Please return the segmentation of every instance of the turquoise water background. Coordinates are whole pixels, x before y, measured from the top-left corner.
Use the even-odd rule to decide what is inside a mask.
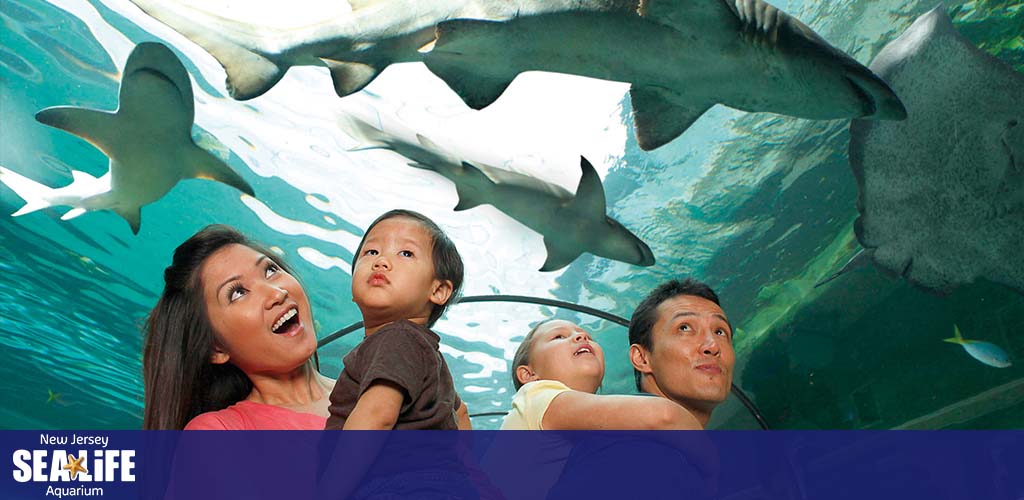
[[[0,165],[54,188],[69,184],[71,168],[99,177],[107,170],[107,158],[83,140],[37,123],[33,114],[48,106],[71,105],[114,110],[121,68],[134,43],[163,40],[179,54],[194,79],[197,113],[195,135],[206,148],[219,152],[255,188],[257,199],[245,197],[226,185],[200,180],[184,181],[162,199],[144,208],[138,236],[113,212],[93,212],[65,222],[59,219],[65,207],[10,218],[24,203],[7,185],[0,187],[0,427],[12,429],[133,429],[142,426],[141,323],[160,293],[162,272],[175,246],[208,223],[227,223],[278,249],[296,267],[312,299],[320,338],[361,319],[350,299],[348,264],[364,227],[379,214],[395,206],[416,209],[436,219],[454,239],[467,260],[466,294],[519,294],[561,299],[625,316],[657,283],[688,274],[712,284],[737,330],[737,384],[751,396],[773,428],[1016,428],[1024,426],[1024,297],[1004,286],[979,280],[944,297],[928,293],[872,268],[858,270],[820,289],[812,285],[840,267],[859,247],[852,232],[858,190],[847,161],[848,121],[816,121],[714,108],[683,136],[653,152],[641,152],[631,134],[629,100],[622,85],[575,78],[525,74],[491,110],[470,112],[441,82],[416,65],[393,66],[363,94],[337,99],[324,68],[296,68],[267,95],[242,103],[226,97],[223,70],[209,55],[123,0],[2,0],[0,11]],[[644,269],[586,255],[556,273],[537,273],[545,255],[540,237],[489,206],[456,213],[453,185],[436,174],[409,168],[389,151],[349,152],[354,144],[338,121],[347,113],[375,114],[383,120],[435,134],[440,144],[481,155],[575,190],[580,153],[592,160],[603,178],[610,214],[650,244],[658,263]],[[594,318],[546,307],[504,304],[455,305],[437,326],[456,384],[472,413],[504,411],[512,396],[508,360],[532,322],[554,315],[578,321],[597,335],[609,361],[603,393],[632,393],[625,329]],[[864,64],[935,2],[880,0],[805,2],[776,2]],[[1024,7],[1019,1],[946,2],[958,29],[988,52],[1024,71]],[[1004,370],[985,366],[942,338],[951,337],[954,323],[969,338],[999,344],[1016,364]],[[757,426],[745,409],[732,398],[713,418],[711,427],[743,429]],[[323,373],[336,377],[342,357],[362,337],[359,331],[320,350]],[[473,419],[478,428],[497,428],[496,416]]]

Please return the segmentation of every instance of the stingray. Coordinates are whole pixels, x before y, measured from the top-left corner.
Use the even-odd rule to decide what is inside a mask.
[[[868,262],[928,290],[942,294],[982,277],[1024,293],[1024,85],[1024,75],[980,50],[955,30],[943,8],[936,8],[917,19],[901,36],[882,49],[870,68],[889,82],[907,105],[908,119],[902,122],[852,121],[849,160],[859,188],[855,233],[865,250],[845,266],[843,270]]]
[[[408,159],[411,167],[434,171],[454,183],[459,197],[455,211],[467,210],[480,205],[489,204],[542,236],[548,256],[540,271],[554,271],[565,267],[585,252],[639,266],[651,266],[656,261],[647,244],[606,213],[606,199],[600,178],[590,163],[581,156],[582,173],[575,195],[560,187],[529,176],[486,165],[476,165],[446,152],[426,137],[417,133],[415,142],[388,135],[373,126],[352,117],[345,120],[346,129],[362,143],[353,150],[382,149],[393,151]]]
[[[35,116],[38,122],[64,130],[81,137],[102,151],[110,159],[108,173],[99,179],[74,171],[75,182],[66,187],[53,190],[5,170],[0,173],[0,180],[13,187],[27,204],[13,215],[20,215],[53,205],[68,205],[74,207],[63,218],[69,218],[91,210],[112,210],[126,220],[134,233],[138,233],[141,222],[141,207],[162,198],[182,179],[199,178],[220,181],[252,196],[254,192],[250,185],[220,159],[196,145],[191,136],[194,117],[194,107],[191,83],[184,67],[172,51],[162,44],[149,42],[137,45],[128,58],[121,81],[118,110],[111,112],[64,106],[44,109]]]

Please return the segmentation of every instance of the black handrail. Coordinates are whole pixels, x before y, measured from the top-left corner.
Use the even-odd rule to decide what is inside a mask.
[[[550,306],[568,309],[587,314],[615,323],[628,328],[629,321],[617,315],[586,306],[559,300],[536,297],[513,295],[478,295],[458,298],[452,305],[464,303],[487,302],[510,302],[525,303]],[[731,390],[758,423],[761,428],[765,430],[770,429],[766,421],[751,399],[734,383],[731,386]],[[319,348],[362,327],[364,322],[358,321],[319,340],[318,344]],[[507,412],[489,412],[469,415],[473,417],[503,415]]]

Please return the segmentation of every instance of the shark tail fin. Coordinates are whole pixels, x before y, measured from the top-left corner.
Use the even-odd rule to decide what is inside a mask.
[[[870,263],[873,254],[873,250],[861,249],[838,271],[815,284],[813,288],[817,288],[826,284],[834,280],[840,276],[855,269],[865,266]]]
[[[968,343],[962,336],[961,332],[956,324],[954,324],[954,337],[950,338],[943,339],[942,341],[957,344],[964,345]]]
[[[668,92],[656,88],[644,87],[632,87],[630,91],[636,137],[639,145],[643,150],[648,151],[655,149],[671,141],[683,133],[701,116],[716,103],[712,102],[694,102],[687,105],[683,105],[670,101]]]
[[[352,116],[346,116],[341,119],[340,122],[347,134],[359,143],[355,146],[347,150],[350,151],[362,151],[376,149],[391,149],[383,139],[384,133],[378,128],[360,118]]]
[[[424,62],[430,71],[443,80],[471,108],[479,110],[488,106],[499,98],[517,75],[518,71],[510,70],[511,74],[494,76],[477,74],[473,71],[474,63],[460,60],[465,56],[495,43],[502,43],[501,38],[491,36],[494,30],[501,29],[502,22],[466,19],[456,19],[440,22],[436,28],[436,42],[431,50],[424,55]]]
[[[539,270],[541,272],[549,272],[558,270],[565,267],[581,255],[581,252],[561,252],[559,247],[548,242],[547,237],[544,237],[544,243],[547,254],[547,257],[545,262]]]
[[[6,185],[25,201],[25,205],[11,215],[15,217],[23,215],[49,207],[53,205],[50,199],[51,194],[54,190],[51,188],[14,172],[4,167],[0,167],[0,182]]]
[[[324,58],[320,58],[327,66],[330,72],[336,93],[340,97],[344,97],[359,91],[365,87],[379,75],[383,68],[359,62],[340,61]]]
[[[477,183],[471,182],[462,183],[460,182],[455,182],[457,193],[459,197],[459,201],[453,210],[458,211],[467,210],[483,204],[489,204],[491,201],[485,198],[482,193],[475,189],[470,189],[466,187]],[[457,175],[478,177],[479,183],[494,184],[480,169],[467,162],[462,162],[461,171]]]
[[[145,13],[177,31],[213,55],[224,68],[227,74],[226,86],[229,93],[235,99],[244,100],[256,97],[266,92],[280,80],[287,68],[282,68],[257,48],[263,38],[275,38],[266,34],[267,27],[261,27],[258,34],[252,26],[205,11],[197,7],[161,0],[131,0]]]

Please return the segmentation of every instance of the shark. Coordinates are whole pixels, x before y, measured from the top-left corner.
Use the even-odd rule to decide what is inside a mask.
[[[421,61],[423,49],[434,40],[436,23],[451,19],[508,19],[522,13],[558,6],[564,8],[578,2],[569,0],[350,0],[351,11],[343,12],[334,1],[321,5],[311,4],[322,14],[316,21],[288,27],[268,21],[260,24],[236,20],[226,14],[229,6],[178,0],[130,0],[148,15],[177,31],[212,55],[225,68],[227,93],[237,100],[253,99],[268,91],[294,66],[326,66],[329,70],[336,93],[343,97],[359,91],[371,82],[390,64]],[[587,0],[593,9],[615,8],[616,0]],[[281,3],[282,17],[290,6]]]
[[[837,274],[870,264],[928,291],[942,295],[981,278],[1005,285],[1024,294],[1024,166],[1024,74],[981,50],[959,33],[941,6],[917,18],[906,31],[879,51],[870,68],[887,80],[905,101],[910,116],[904,122],[851,121],[849,159],[858,187],[856,236],[862,248]]]
[[[656,149],[681,134],[712,106],[719,103],[742,111],[767,112],[818,120],[836,119],[905,120],[907,110],[888,84],[856,60],[833,46],[800,21],[762,0],[704,0],[698,1],[644,0],[617,3],[618,8],[595,9],[586,1],[525,12],[507,20],[455,19],[438,23],[433,47],[422,56],[428,68],[448,84],[471,108],[480,109],[495,101],[518,74],[527,71],[555,72],[629,83],[636,137],[642,150]]]
[[[55,205],[65,205],[73,207],[61,219],[67,219],[95,210],[111,210],[126,220],[135,234],[139,232],[141,221],[141,207],[162,198],[182,179],[197,178],[219,181],[251,196],[256,196],[251,186],[219,158],[196,145],[191,135],[194,118],[194,105],[190,79],[183,65],[170,49],[160,43],[148,42],[137,45],[127,59],[120,86],[118,108],[113,112],[66,106],[45,108],[35,115],[40,123],[67,131],[84,139],[109,157],[109,172],[98,178],[73,170],[73,183],[62,188],[51,189],[5,168],[0,168],[0,179],[27,202],[13,215],[17,216]]]
[[[615,219],[607,215],[606,199],[601,181],[592,164],[581,156],[580,160],[581,176],[574,195],[561,187],[529,176],[482,164],[476,165],[449,153],[421,134],[410,140],[387,134],[374,126],[352,116],[342,120],[345,127],[360,143],[353,151],[380,149],[392,151],[406,158],[409,166],[435,172],[454,183],[459,199],[454,211],[464,211],[487,203],[542,236],[548,256],[539,271],[548,272],[564,268],[581,255],[587,253],[639,266],[652,266],[656,261],[649,246]]]

